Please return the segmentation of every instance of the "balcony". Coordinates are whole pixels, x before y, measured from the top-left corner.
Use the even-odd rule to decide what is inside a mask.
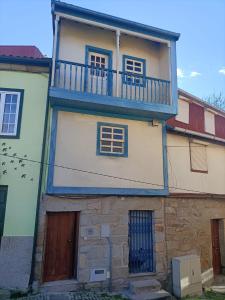
[[[77,63],[64,60],[56,60],[55,69],[54,83],[50,90],[50,96],[54,104],[58,106],[62,105],[75,106],[82,109],[87,108],[84,104],[88,102],[88,108],[92,110],[99,110],[104,112],[136,115],[147,119],[156,117],[163,119],[170,118],[166,115],[171,115],[172,111],[172,107],[170,91],[170,81],[146,76],[145,77],[131,73],[127,73],[119,71],[99,68],[85,64]]]

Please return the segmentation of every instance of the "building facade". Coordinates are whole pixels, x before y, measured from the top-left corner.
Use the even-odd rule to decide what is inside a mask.
[[[75,289],[85,287],[99,287],[113,289],[120,289],[128,285],[129,281],[144,278],[158,278],[163,282],[167,277],[166,245],[165,232],[164,197],[169,195],[167,151],[166,120],[176,115],[177,111],[176,44],[179,34],[155,28],[99,13],[64,3],[53,1],[54,39],[51,86],[49,92],[51,107],[51,121],[49,127],[50,142],[46,158],[49,166],[47,172],[46,187],[40,203],[38,241],[37,239],[35,280],[37,284],[44,288],[53,289],[58,285],[63,289]]]
[[[167,249],[168,261],[170,262],[172,257],[192,254],[196,254],[200,256],[201,262],[202,284],[206,284],[212,281],[215,275],[224,274],[225,262],[225,149],[225,112],[209,105],[198,98],[180,89],[179,94],[179,111],[178,115],[167,122],[167,153],[169,168],[169,186],[170,196],[166,198],[166,220],[165,224],[166,228]]]
[[[31,268],[37,199],[38,199],[39,182],[42,157],[42,149],[47,100],[50,60],[44,57],[36,47],[32,46],[0,46],[0,156],[0,266],[0,288],[27,289],[29,284]]]

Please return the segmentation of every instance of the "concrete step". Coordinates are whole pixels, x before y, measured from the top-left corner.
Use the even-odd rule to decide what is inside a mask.
[[[142,293],[146,293],[155,292],[159,291],[161,289],[161,285],[159,281],[155,279],[147,279],[143,280],[139,280],[131,281],[129,284],[129,292],[134,295]]]
[[[161,289],[161,290],[153,292],[142,292],[138,294],[133,294],[127,293],[126,295],[129,299],[134,300],[172,300],[172,296],[166,291]]]

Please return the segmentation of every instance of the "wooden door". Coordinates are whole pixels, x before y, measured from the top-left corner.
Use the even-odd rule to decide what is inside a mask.
[[[78,230],[78,213],[74,212],[51,212],[47,214],[47,224],[46,243],[45,250],[44,271],[43,278],[45,282],[50,281],[68,279],[76,276],[77,262],[77,252]]]
[[[211,220],[211,224],[212,242],[212,259],[214,274],[217,275],[221,273],[221,259],[220,246],[219,227],[219,220],[214,219],[216,220]]]

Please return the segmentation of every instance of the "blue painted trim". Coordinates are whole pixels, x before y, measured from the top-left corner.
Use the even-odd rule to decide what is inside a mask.
[[[58,111],[54,110],[53,109],[52,114],[51,131],[50,144],[49,163],[48,173],[47,184],[47,189],[50,189],[48,188],[53,187],[54,171],[55,157],[56,147],[57,129],[58,115]]]
[[[168,105],[162,104],[147,103],[131,100],[108,96],[93,95],[87,94],[89,93],[72,92],[57,88],[50,88],[51,106],[70,107],[75,107],[80,109],[84,109],[124,115],[133,116],[138,119],[138,118],[142,119],[145,118],[149,120],[153,118],[157,119],[166,120],[174,116],[175,112],[173,107]]]
[[[86,45],[85,48],[85,65],[88,66],[89,54],[89,52],[92,52],[102,54],[108,56],[108,70],[112,70],[112,56],[113,52],[110,50],[95,47],[90,45]],[[108,94],[110,97],[112,94],[112,81],[113,83],[112,73],[110,72],[108,72],[107,84]],[[88,69],[86,66],[85,70],[84,89],[84,91],[87,91],[88,81]]]
[[[0,56],[0,63],[8,64],[25,65],[43,67],[50,68],[52,59],[50,58],[42,58],[38,59],[34,58],[16,57],[8,56]]]
[[[176,51],[176,42],[172,41],[170,43],[170,55],[171,73],[171,97],[172,105],[174,109],[175,114],[179,113],[178,112],[178,97],[177,78],[177,70]]]
[[[168,170],[167,166],[166,145],[166,127],[164,123],[163,127],[162,135],[163,159],[164,188],[160,189],[122,188],[107,188],[85,187],[56,187],[53,185],[54,173],[55,155],[56,147],[57,127],[58,111],[53,108],[52,117],[50,145],[49,165],[47,183],[47,194],[64,194],[87,195],[128,195],[151,196],[166,196],[169,194],[168,187]]]
[[[135,57],[133,56],[123,55],[122,60],[123,71],[122,78],[122,83],[124,84],[138,86],[142,87],[146,87],[146,79],[145,81],[146,73],[146,59]],[[123,73],[131,73],[132,75],[132,72],[125,71],[125,60],[127,59],[139,61],[143,63],[143,72],[141,76],[143,76],[142,81],[143,79],[143,84],[130,83],[130,82],[126,80],[126,75]]]
[[[156,254],[157,256],[156,249],[156,239],[155,224],[155,212],[153,209],[152,214],[152,234],[153,242],[152,240],[153,244],[152,242],[153,250],[152,248],[153,252],[152,250],[153,260],[153,272],[156,272]]]
[[[164,189],[169,193],[168,173],[168,165],[167,148],[167,135],[166,122],[163,122],[162,125],[162,151],[163,159],[163,169],[164,185]]]
[[[168,40],[178,40],[181,34],[173,32],[146,25],[117,17],[102,13],[87,9],[77,6],[70,4],[57,1],[53,1],[53,13],[60,12],[85,19],[92,20],[101,23],[106,24],[120,28],[121,28],[144,34],[161,38]]]
[[[128,157],[128,126],[126,125],[112,123],[102,122],[97,122],[97,136],[96,151],[96,155],[105,156],[123,157]],[[124,141],[125,139],[124,146],[124,152],[123,154],[115,153],[102,153],[100,150],[100,130],[101,126],[105,126],[116,127],[124,129]]]
[[[57,36],[56,52],[56,61],[60,60],[59,59],[59,52],[60,38],[61,24],[61,19],[60,17],[58,24],[58,29],[56,34]]]
[[[168,192],[164,189],[149,189],[127,188],[106,188],[84,187],[57,187],[51,186],[53,187],[48,187],[47,192],[49,194],[64,195],[62,194],[73,195],[71,194],[78,195],[128,195],[132,196],[130,195],[136,196],[134,195],[145,196],[167,196]]]
[[[16,134],[14,135],[8,135],[0,134],[0,138],[3,139],[18,139],[20,138],[20,134],[22,118],[23,105],[24,99],[24,89],[20,89],[6,88],[1,88],[0,86],[0,92],[3,91],[14,92],[19,92],[20,94],[20,99],[18,115],[17,128]]]

